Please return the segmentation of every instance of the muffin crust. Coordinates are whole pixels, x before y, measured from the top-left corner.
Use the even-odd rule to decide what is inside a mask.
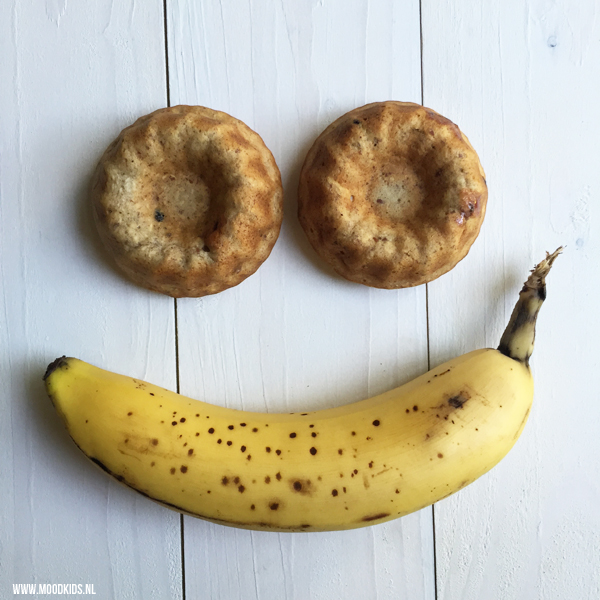
[[[139,119],[120,133],[101,158],[92,181],[92,201],[96,223],[100,236],[119,267],[132,281],[146,288],[174,297],[198,297],[216,293],[237,285],[256,271],[269,255],[279,235],[283,213],[281,177],[273,156],[257,133],[240,121],[225,113],[198,106],[177,106],[158,110]]]
[[[350,111],[328,126],[315,141],[306,158],[300,175],[298,214],[300,222],[313,248],[339,274],[349,280],[377,288],[394,289],[419,285],[433,280],[452,269],[466,255],[477,236],[484,218],[487,200],[487,189],[484,172],[475,150],[454,123],[430,109],[411,103],[390,101],[370,104]]]

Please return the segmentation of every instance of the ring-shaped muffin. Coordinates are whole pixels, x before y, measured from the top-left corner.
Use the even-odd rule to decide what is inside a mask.
[[[259,135],[242,122],[225,113],[198,106],[177,106],[158,110],[139,119],[120,133],[101,158],[92,181],[92,200],[96,224],[101,238],[118,265],[131,280],[144,287],[174,297],[198,297],[217,293],[240,283],[256,271],[269,255],[279,235],[283,213],[283,196],[280,172],[271,153]]]
[[[320,134],[307,154],[300,176],[298,200],[299,220],[314,250],[340,275],[349,280],[377,288],[394,289],[419,285],[431,281],[452,269],[468,252],[479,232],[486,211],[487,189],[484,172],[476,152],[456,125],[433,110],[411,103],[389,101],[371,104],[352,110],[335,121]]]

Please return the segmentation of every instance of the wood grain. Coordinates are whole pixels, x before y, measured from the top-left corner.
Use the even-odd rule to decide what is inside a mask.
[[[42,379],[47,364],[61,354],[73,355],[112,370],[129,372],[172,388],[175,384],[173,301],[141,290],[120,277],[99,245],[86,196],[92,169],[103,150],[124,125],[165,103],[164,45],[161,3],[155,2],[140,12],[133,2],[98,1],[90,5],[62,2],[26,3],[4,2],[0,9],[1,77],[3,90],[0,96],[0,290],[0,378],[2,389],[0,403],[0,598],[12,597],[12,583],[93,584],[98,598],[140,599],[182,597],[179,518],[105,477],[72,444],[45,394]]]

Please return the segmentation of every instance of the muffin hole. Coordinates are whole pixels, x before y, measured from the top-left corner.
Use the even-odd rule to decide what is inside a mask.
[[[163,222],[168,209],[169,220],[176,243],[191,251],[198,246],[198,238],[203,252],[209,252],[206,247],[214,249],[215,244],[210,241],[220,234],[223,224],[227,222],[229,213],[234,209],[239,186],[236,180],[230,175],[232,168],[229,157],[219,155],[213,148],[215,156],[204,149],[196,148],[191,142],[176,156],[170,156],[163,150],[162,155],[164,167],[162,172],[155,172],[151,184],[153,195],[162,199],[162,206],[154,206],[152,214],[155,222]]]

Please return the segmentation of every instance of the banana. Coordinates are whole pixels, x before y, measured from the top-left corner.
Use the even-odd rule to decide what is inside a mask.
[[[62,357],[50,364],[44,377],[47,391],[74,442],[86,456],[115,479],[169,508],[220,524],[249,529],[276,531],[320,531],[349,529],[381,523],[421,509],[465,487],[497,464],[510,451],[526,424],[533,398],[533,381],[529,365],[534,339],[536,318],[545,296],[545,278],[561,247],[535,267],[522,290],[498,349],[481,349],[453,359],[398,388],[369,399],[336,408],[303,413],[269,414],[233,410],[194,400],[140,380],[105,371],[77,359]]]

